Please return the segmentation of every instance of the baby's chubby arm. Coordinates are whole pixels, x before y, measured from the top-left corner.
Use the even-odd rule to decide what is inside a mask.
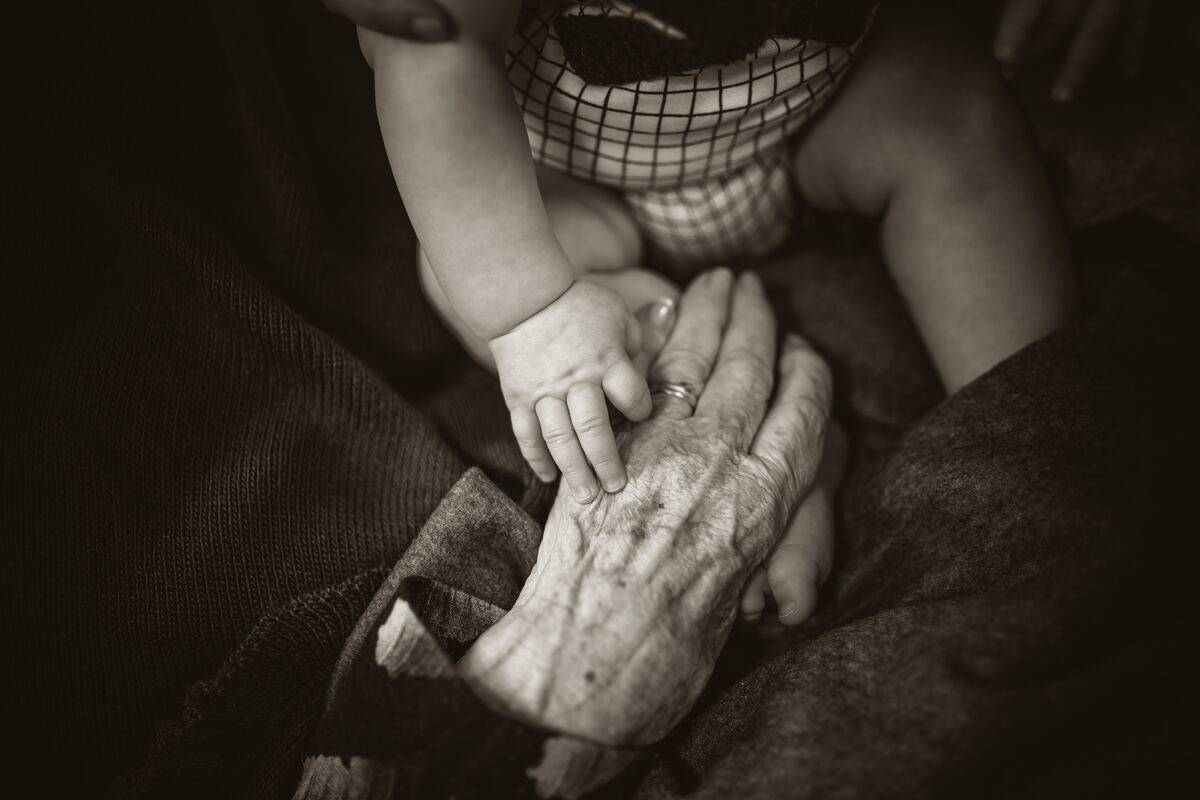
[[[461,33],[455,41],[434,43],[396,39],[360,28],[360,46],[375,72],[377,113],[392,169],[413,226],[445,295],[465,324],[491,346],[522,453],[542,480],[553,480],[556,462],[578,500],[591,500],[597,492],[595,471],[606,490],[616,491],[626,483],[608,416],[605,397],[631,420],[644,419],[650,412],[649,390],[629,358],[640,346],[639,323],[615,292],[577,279],[553,232],[538,189],[524,125],[505,74],[503,53],[520,9],[520,0],[444,0]]]
[[[450,302],[475,333],[488,340],[507,332],[566,292],[575,278],[569,262],[555,239],[538,190],[525,129],[504,72],[504,47],[514,26],[521,0],[448,0],[444,4],[461,31],[454,42],[430,43],[393,38],[359,28],[360,46],[375,72],[376,105],[383,137],[396,182],[418,237]]]

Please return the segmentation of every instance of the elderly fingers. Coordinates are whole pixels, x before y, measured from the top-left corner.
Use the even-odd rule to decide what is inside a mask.
[[[750,452],[764,462],[774,478],[786,491],[786,498],[797,498],[806,491],[816,475],[832,404],[832,379],[825,361],[799,336],[790,333],[785,339],[779,361],[780,379],[775,398],[754,439]]]
[[[1092,70],[1105,55],[1114,37],[1121,19],[1121,0],[1096,0],[1087,11],[1072,43],[1062,69],[1057,78],[1052,91],[1054,100],[1061,102],[1070,102]]]
[[[725,268],[705,272],[689,285],[678,303],[674,329],[649,371],[651,383],[684,383],[700,390],[708,379],[721,342],[721,333],[729,312],[729,296],[732,283],[732,273]]]
[[[603,390],[595,384],[582,383],[571,386],[567,396],[567,404],[573,426],[583,451],[595,472],[604,490],[608,492],[616,492],[623,488],[626,482],[626,475],[610,423]]]
[[[545,443],[576,500],[582,503],[590,502],[597,494],[596,480],[577,437],[566,402],[556,397],[544,397],[537,402],[535,409]]]
[[[752,273],[746,273],[739,278],[733,292],[730,315],[716,363],[697,409],[697,416],[710,415],[720,421],[729,421],[737,437],[748,446],[762,422],[773,385],[776,355],[776,327],[774,315],[768,303],[760,279]]]

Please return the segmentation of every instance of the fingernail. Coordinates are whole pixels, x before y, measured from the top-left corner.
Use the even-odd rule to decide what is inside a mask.
[[[623,479],[610,479],[604,483],[604,488],[607,493],[615,493],[620,491],[624,488],[626,481]]]
[[[593,492],[588,486],[578,486],[573,488],[573,493],[576,500],[582,503],[590,502],[593,497]]]
[[[674,314],[676,309],[676,301],[672,298],[667,297],[655,301],[652,305],[648,315],[648,321],[652,324],[658,325],[666,323]]]
[[[780,608],[779,617],[782,620],[793,616],[797,614],[799,609],[796,604],[790,603]]]
[[[415,38],[430,42],[438,42],[450,39],[452,35],[449,21],[436,16],[419,16],[412,19],[409,24],[409,31]]]

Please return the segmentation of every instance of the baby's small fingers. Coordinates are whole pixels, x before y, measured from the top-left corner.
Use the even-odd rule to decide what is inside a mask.
[[[760,620],[766,605],[765,597],[768,592],[768,581],[766,569],[761,566],[755,570],[747,581],[743,589],[740,605],[740,611],[743,621],[753,624]]]
[[[995,57],[1009,70],[1015,67],[1027,48],[1030,37],[1046,5],[1046,0],[1009,0],[1004,7],[993,46]]]
[[[512,428],[521,453],[539,479],[546,483],[552,482],[557,476],[557,469],[543,438],[538,418],[531,408],[514,408],[511,413]]]
[[[645,379],[628,358],[622,358],[618,363],[609,369],[602,379],[603,390],[615,408],[631,421],[642,421],[650,415],[652,404],[650,393]]]
[[[1080,21],[1087,8],[1095,0],[1048,0],[1046,10],[1037,27],[1027,50],[1031,57],[1044,57],[1062,48],[1078,29]]]
[[[609,419],[604,393],[599,385],[588,383],[572,385],[568,392],[567,403],[574,429],[584,452],[606,492],[616,492],[623,488],[626,482],[626,476]]]
[[[535,405],[544,441],[576,500],[583,503],[589,502],[598,494],[595,478],[577,438],[567,405],[563,400],[553,397],[544,397]]]
[[[1104,56],[1116,33],[1121,17],[1121,0],[1097,0],[1086,13],[1075,36],[1065,61],[1052,90],[1054,99],[1059,102],[1070,102],[1092,70]]]

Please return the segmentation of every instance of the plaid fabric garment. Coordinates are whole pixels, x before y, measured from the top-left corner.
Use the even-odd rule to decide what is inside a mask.
[[[830,98],[852,62],[861,40],[843,48],[803,39],[768,38],[755,52],[739,62],[615,86],[587,83],[571,66],[553,23],[563,15],[617,16],[642,22],[668,38],[677,39],[685,35],[648,14],[621,3],[591,2],[570,6],[544,2],[532,10],[508,49],[508,73],[523,114],[535,161],[574,177],[620,189],[647,240],[670,262],[686,263],[764,254],[784,241],[795,210],[785,143]]]

